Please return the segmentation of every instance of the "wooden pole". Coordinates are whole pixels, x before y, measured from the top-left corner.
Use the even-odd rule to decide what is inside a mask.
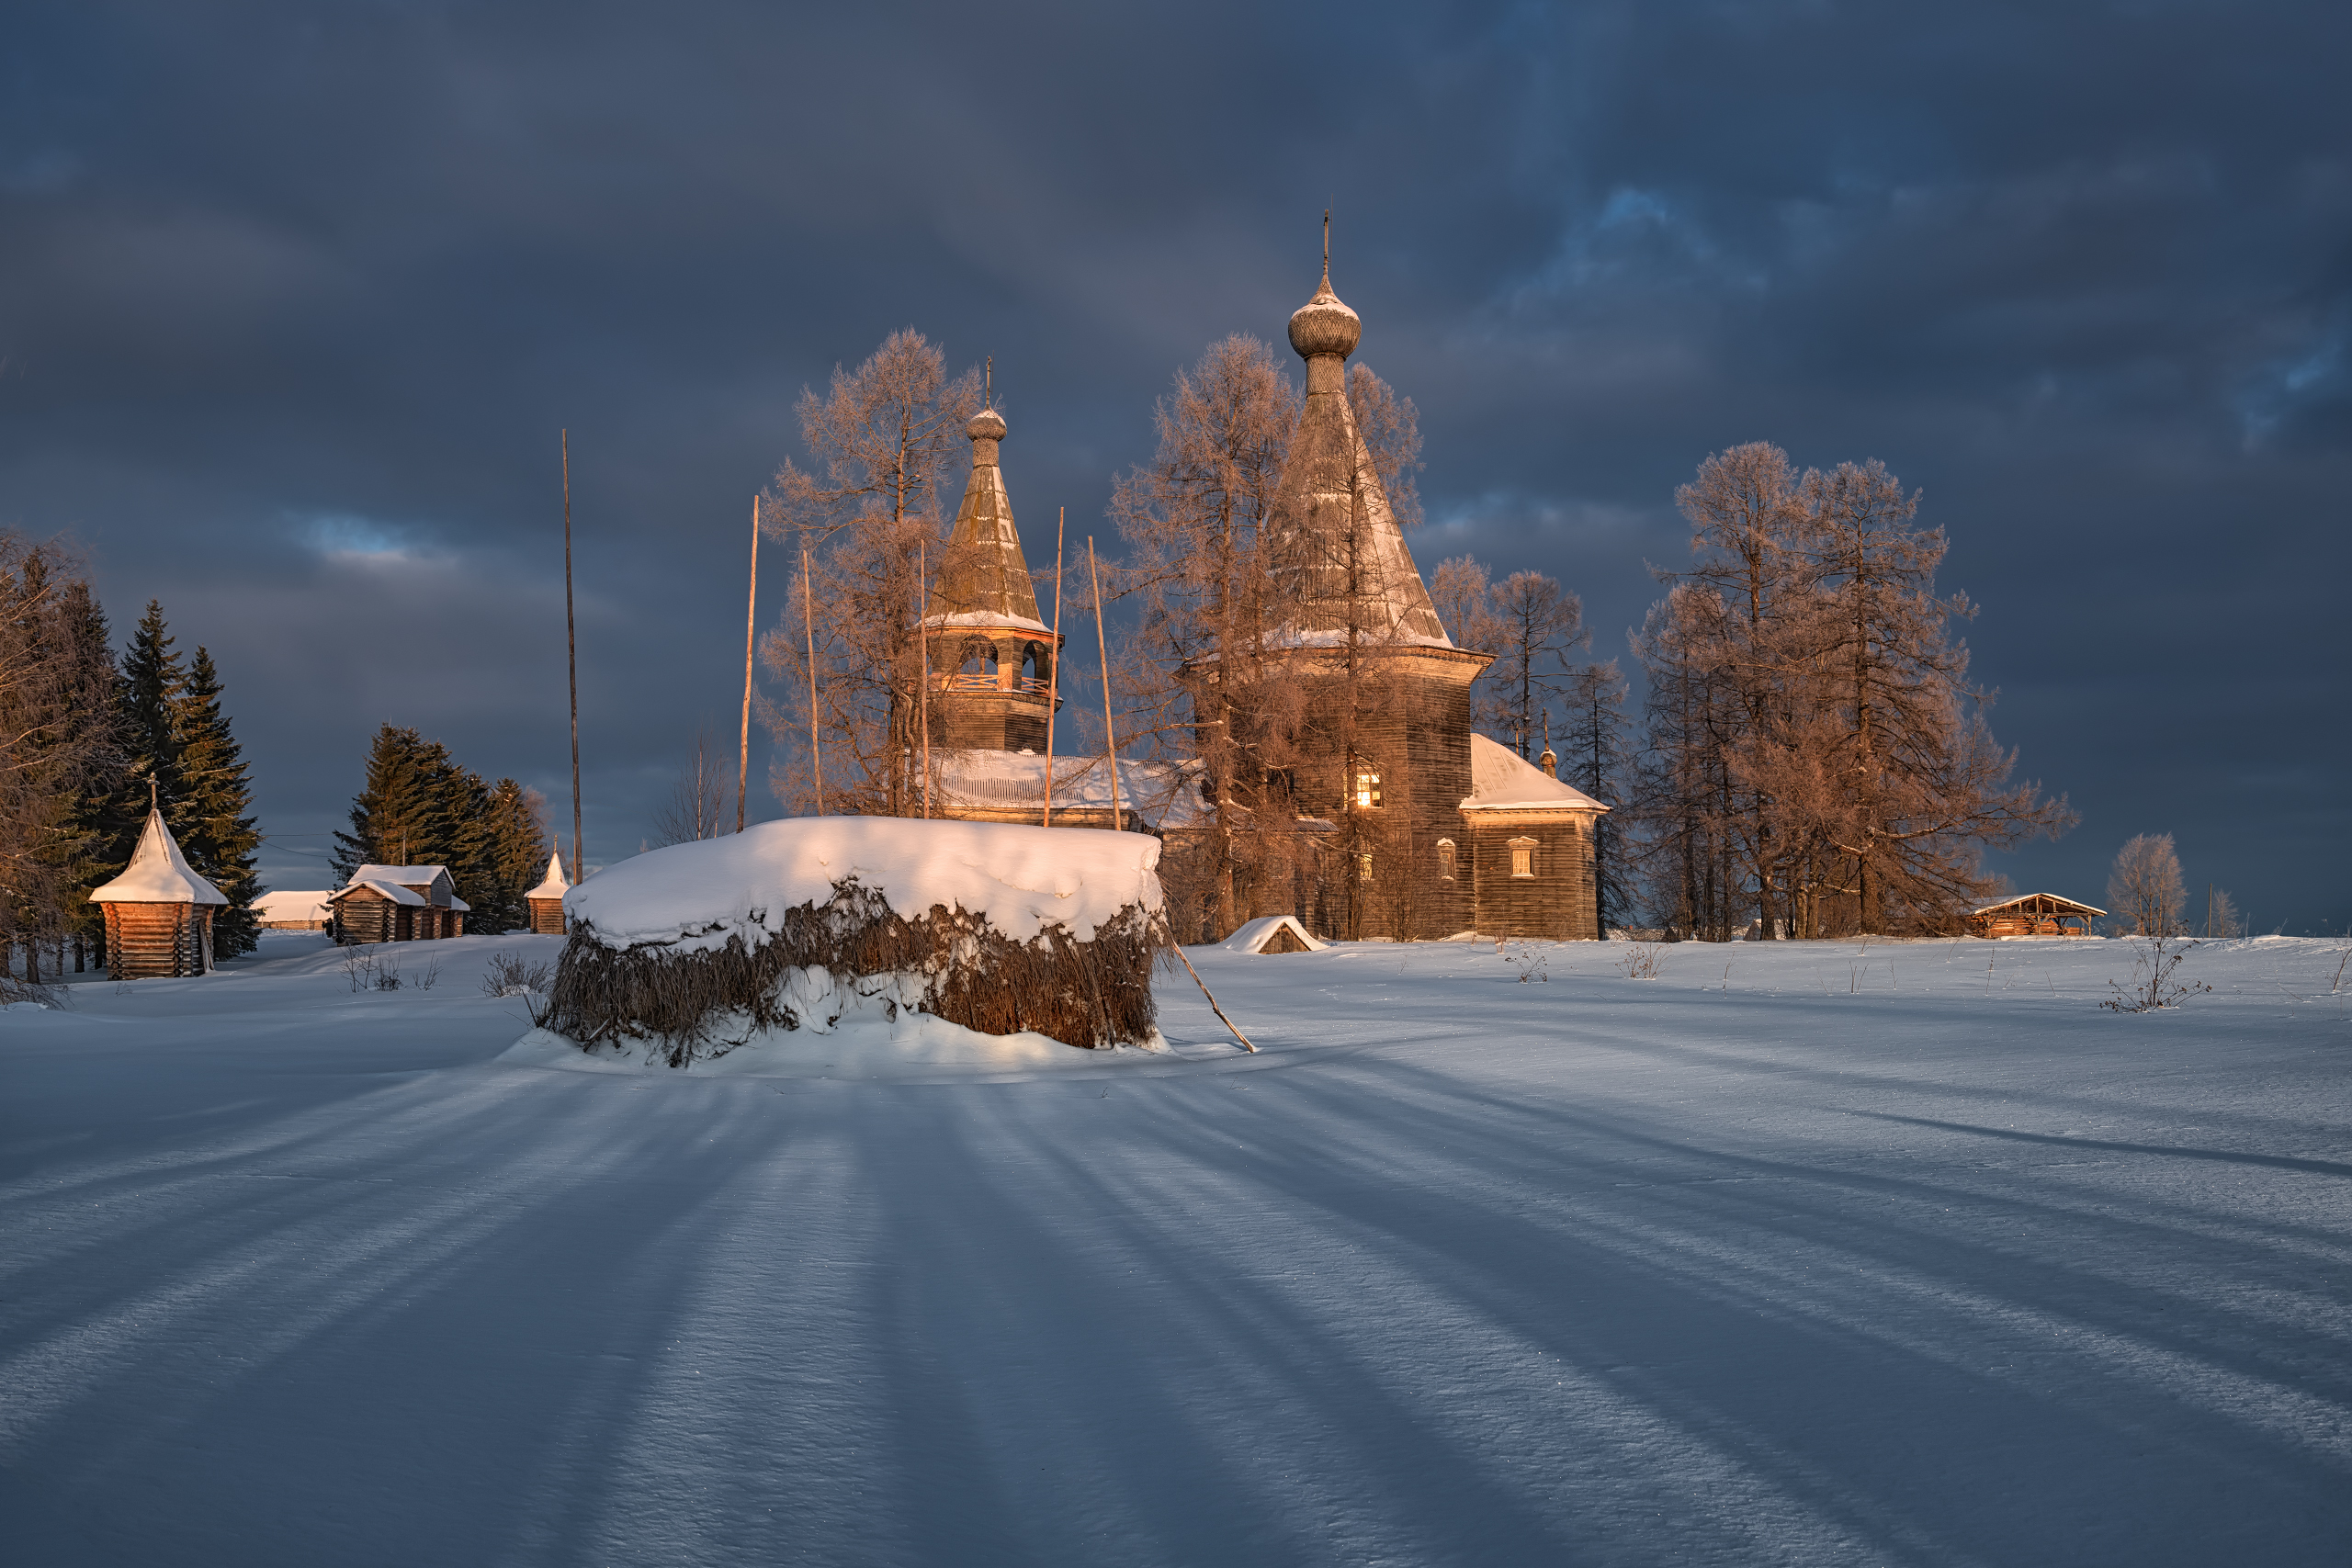
[[[752,541],[750,587],[748,598],[744,684],[739,746],[739,789],[737,830],[740,835],[745,829],[748,779],[748,734],[752,705],[753,677],[753,652],[756,614],[757,558],[760,530],[759,522],[759,501],[755,494],[752,505]]]
[[[1106,722],[1106,757],[1110,767],[1113,812],[1113,830],[1120,829],[1122,813],[1116,761],[1116,750],[1112,714],[1112,699],[1107,660],[1107,642],[1104,637],[1098,572],[1091,538],[1089,535],[1088,545],[1090,573],[1097,626]]]
[[[930,741],[927,713],[929,682],[928,661],[927,594],[927,544],[926,540],[919,542],[919,642],[921,652],[921,689],[919,700],[919,720],[922,728],[922,790],[923,816],[926,820],[932,816]]]
[[[570,684],[572,780],[574,830],[572,880],[575,886],[583,880],[582,840],[577,690],[576,637],[573,602],[571,536],[569,498],[568,464],[568,427],[562,431],[562,462],[568,670]]]
[[[808,642],[810,711],[809,717],[812,771],[818,816],[824,815],[821,773],[821,761],[819,742],[817,669],[813,643],[813,604],[809,576],[811,565],[804,534],[802,546],[804,623]]]
[[[1044,812],[1041,826],[1050,826],[1054,765],[1055,723],[1058,705],[1057,683],[1062,644],[1058,630],[1061,600],[1066,508],[1057,508],[1057,525],[1053,632],[1049,669],[1049,700]]]

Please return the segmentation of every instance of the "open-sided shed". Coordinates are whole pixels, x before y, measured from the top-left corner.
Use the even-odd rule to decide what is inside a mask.
[[[131,860],[124,873],[88,896],[104,908],[107,967],[115,979],[203,975],[212,968],[211,917],[214,909],[230,902],[214,886],[189,867],[158,810],[153,807]]]
[[[1982,937],[2033,936],[2088,937],[2094,934],[2089,921],[2106,914],[2105,910],[2055,895],[2035,892],[1981,908],[1970,914],[1967,924],[1970,934]]]

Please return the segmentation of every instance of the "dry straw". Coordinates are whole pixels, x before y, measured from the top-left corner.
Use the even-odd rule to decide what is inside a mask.
[[[851,879],[834,884],[830,900],[784,910],[775,933],[752,946],[737,932],[721,947],[687,953],[668,946],[606,947],[585,921],[576,928],[560,961],[545,1026],[585,1046],[632,1041],[651,1042],[655,1057],[677,1067],[723,1054],[756,1030],[796,1029],[807,1024],[786,998],[784,981],[789,969],[822,967],[841,981],[896,974],[918,976],[923,987],[922,1011],[990,1035],[1032,1031],[1081,1048],[1145,1042],[1156,1032],[1150,971],[1167,940],[1164,925],[1131,904],[1083,942],[1055,926],[1027,942],[1012,941],[978,914],[938,905],[912,921],[899,915],[880,894]]]

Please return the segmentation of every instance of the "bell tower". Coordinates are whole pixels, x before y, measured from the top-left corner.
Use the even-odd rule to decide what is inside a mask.
[[[1000,448],[1009,428],[990,402],[966,425],[973,451],[971,474],[930,593],[924,629],[930,663],[929,725],[932,744],[962,749],[1041,751],[1046,748],[1053,662],[1059,651],[1053,633],[1042,621],[1000,465]]]

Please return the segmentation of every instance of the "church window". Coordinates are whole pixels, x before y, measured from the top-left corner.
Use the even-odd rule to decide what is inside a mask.
[[[1374,882],[1374,856],[1369,853],[1359,854],[1359,881],[1363,884],[1370,884]]]
[[[1534,858],[1539,840],[1530,838],[1517,838],[1508,841],[1511,858],[1511,875],[1515,878],[1532,878],[1535,876]]]
[[[1440,873],[1442,879],[1451,880],[1454,879],[1456,867],[1456,845],[1449,839],[1441,839],[1437,844],[1437,850]]]

